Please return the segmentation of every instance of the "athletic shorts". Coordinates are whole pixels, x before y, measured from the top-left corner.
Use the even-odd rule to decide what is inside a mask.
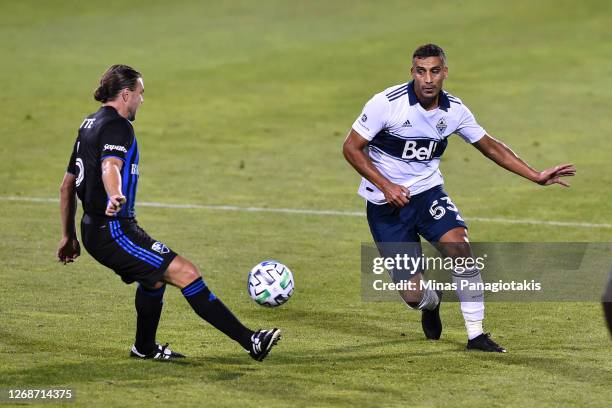
[[[147,287],[153,287],[162,277],[171,262],[178,255],[161,242],[150,237],[143,229],[139,227],[135,218],[128,219],[94,216],[86,214],[82,217],[81,226],[82,242],[89,254],[101,264],[111,269],[120,276],[123,281],[128,284],[138,281]]]
[[[431,242],[437,242],[447,232],[457,227],[468,228],[458,209],[453,203],[441,185],[439,185],[411,197],[407,205],[400,208],[394,207],[388,204],[378,205],[367,202],[367,218],[372,235],[382,256],[389,257],[406,254],[412,257],[419,257],[421,253],[420,236]],[[394,282],[409,279],[413,276],[405,272],[400,276],[391,273]],[[408,243],[401,246],[400,243]]]

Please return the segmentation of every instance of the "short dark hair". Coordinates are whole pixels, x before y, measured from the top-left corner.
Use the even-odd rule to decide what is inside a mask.
[[[446,66],[446,57],[443,49],[437,45],[429,43],[431,44],[426,44],[419,47],[415,50],[413,54],[413,58],[440,57]]]
[[[137,80],[141,77],[140,73],[131,67],[119,64],[112,66],[105,72],[100,80],[100,84],[94,93],[94,100],[105,103],[116,98],[118,94],[122,89],[127,88],[133,91],[136,86]]]

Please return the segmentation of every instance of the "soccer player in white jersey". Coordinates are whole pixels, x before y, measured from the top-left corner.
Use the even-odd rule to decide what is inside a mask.
[[[572,164],[563,164],[541,171],[535,170],[522,160],[506,145],[487,134],[461,100],[443,90],[443,83],[449,74],[444,52],[438,45],[428,44],[417,48],[413,55],[410,82],[391,87],[372,97],[354,123],[343,145],[344,156],[363,178],[358,193],[367,200],[367,218],[374,240],[382,253],[386,243],[419,243],[421,236],[436,246],[445,257],[472,257],[466,225],[459,212],[443,188],[443,179],[439,169],[440,159],[447,145],[447,138],[455,133],[501,167],[543,186],[558,184],[565,187],[570,186],[561,177],[572,176],[577,172]],[[468,336],[467,348],[491,352],[507,352],[504,348],[495,343],[488,334],[483,333],[484,299],[482,291],[457,290]],[[401,298],[412,308],[422,310],[422,327],[427,338],[436,340],[440,338],[442,327],[439,312],[441,293],[415,285],[416,290],[400,291]],[[459,287],[462,281],[483,282],[478,268],[453,271],[453,280]],[[390,271],[394,281],[408,279],[415,282],[423,280],[420,271],[414,271],[407,277]]]

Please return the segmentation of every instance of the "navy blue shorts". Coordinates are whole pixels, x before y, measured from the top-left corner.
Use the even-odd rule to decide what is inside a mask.
[[[419,235],[431,242],[437,242],[447,232],[454,228],[459,227],[467,228],[466,224],[462,218],[458,209],[452,202],[440,184],[415,196],[411,196],[408,204],[401,208],[394,207],[388,204],[378,205],[367,202],[367,218],[374,241],[378,243],[387,242],[401,243],[406,242],[420,242]]]
[[[431,242],[437,242],[447,232],[457,227],[468,228],[458,210],[446,193],[441,185],[439,185],[414,196],[410,197],[409,203],[401,208],[394,207],[388,204],[378,205],[367,202],[367,217],[371,232],[382,257],[394,257],[398,255],[406,255],[417,258],[421,256],[420,236]],[[418,272],[423,272],[423,270],[412,271],[407,269],[401,270],[388,270],[393,282],[409,280]]]

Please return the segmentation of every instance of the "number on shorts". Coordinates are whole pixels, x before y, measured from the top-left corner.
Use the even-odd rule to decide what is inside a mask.
[[[454,205],[449,197],[446,196],[441,198],[441,200],[446,201],[446,207],[439,205],[438,200],[434,200],[429,210],[430,213],[435,220],[440,220],[446,213],[446,209],[457,213],[459,212],[458,208]]]

